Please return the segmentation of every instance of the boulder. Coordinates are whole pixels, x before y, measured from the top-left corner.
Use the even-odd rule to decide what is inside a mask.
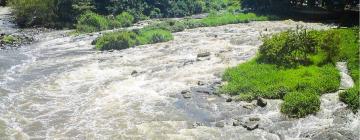
[[[261,107],[265,107],[267,105],[267,101],[264,99],[260,97],[258,98],[257,99],[257,105]]]
[[[198,58],[203,57],[207,57],[211,55],[211,53],[209,52],[205,52],[203,53],[199,53],[197,56]]]
[[[225,126],[224,122],[216,122],[215,125],[216,127],[223,128]]]

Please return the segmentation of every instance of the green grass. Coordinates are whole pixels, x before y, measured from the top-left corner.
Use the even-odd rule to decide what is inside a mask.
[[[239,98],[241,100],[252,100],[257,97],[261,97],[273,99],[282,99],[287,93],[294,92],[312,92],[322,94],[329,92],[335,91],[338,89],[340,76],[337,70],[334,66],[330,65],[326,65],[321,67],[314,66],[293,68],[289,69],[280,68],[273,64],[264,64],[258,63],[254,60],[249,62],[239,65],[233,68],[227,69],[223,77],[224,81],[225,80],[229,82],[221,89],[221,93],[225,93],[233,95],[240,95]]]
[[[4,37],[0,40],[5,44],[12,44],[20,40],[19,39],[19,38],[16,37],[11,35],[7,35],[3,36]]]
[[[303,117],[309,114],[313,114],[320,109],[320,102],[319,95],[326,93],[337,91],[340,84],[340,75],[334,64],[339,61],[347,61],[350,74],[355,82],[355,87],[340,94],[340,100],[346,103],[355,113],[359,108],[359,63],[358,28],[351,28],[349,29],[333,29],[325,31],[312,31],[292,33],[290,32],[280,33],[269,38],[265,38],[264,45],[260,46],[260,51],[256,59],[246,63],[238,65],[237,67],[227,69],[223,77],[228,83],[220,89],[220,93],[226,93],[234,96],[238,99],[247,101],[255,99],[257,97],[261,97],[273,99],[284,99],[281,109],[281,112],[291,117]],[[286,63],[297,63],[296,67],[290,67],[284,66],[284,59]],[[296,62],[299,60],[305,60],[300,63]],[[303,59],[299,59],[300,54]]]
[[[350,89],[349,89],[345,92],[339,94],[340,100],[347,104],[349,108],[353,110],[353,112],[357,112],[360,107],[360,99],[359,87],[360,89],[359,80],[359,62],[360,64],[359,57],[359,40],[358,42],[359,34],[359,29],[360,28],[356,27],[355,28],[347,29],[338,29],[337,28],[336,33],[341,36],[340,51],[339,59],[343,61],[347,61],[349,71],[350,75],[354,81],[356,86]]]
[[[321,104],[319,96],[315,93],[311,92],[293,92],[286,94],[284,98],[284,102],[281,106],[281,112],[287,114],[291,117],[299,118],[304,117],[309,114],[313,114],[320,110],[320,104]]]
[[[96,49],[99,50],[119,50],[124,49],[138,45],[152,44],[155,43],[165,42],[173,39],[172,33],[166,30],[158,29],[146,29],[148,30],[141,29],[143,30],[135,31],[123,31],[108,33],[101,37],[96,40],[95,40],[94,44],[96,44]]]
[[[128,13],[126,12],[121,13],[121,14],[116,16],[115,18],[107,17],[91,12],[87,12],[83,14],[78,18],[78,21],[76,25],[76,31],[82,33],[87,33],[105,30],[123,27],[127,27],[131,26],[134,21],[134,17]]]

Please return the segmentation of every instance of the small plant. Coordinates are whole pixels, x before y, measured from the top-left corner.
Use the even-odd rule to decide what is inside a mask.
[[[309,92],[292,92],[285,95],[283,104],[281,106],[281,112],[288,115],[290,117],[300,118],[303,117],[307,116],[307,115],[315,113],[320,110],[320,100],[319,96],[315,93]]]
[[[2,38],[2,42],[5,44],[12,44],[20,40],[18,38],[11,35],[6,35]]]
[[[96,49],[101,50],[119,50],[124,49],[135,46],[136,42],[137,35],[133,32],[125,31],[121,31],[123,32],[118,32],[105,34],[105,35],[98,39],[97,38],[96,45]]]
[[[91,32],[104,30],[108,29],[109,24],[108,20],[104,17],[95,13],[91,12],[86,12],[86,13],[80,16],[77,23],[76,27],[79,32]]]
[[[115,17],[115,19],[121,26],[122,27],[127,27],[131,26],[134,21],[134,17],[130,14],[126,12],[124,12],[120,14]]]
[[[352,109],[354,113],[356,113],[360,107],[360,98],[359,100],[360,96],[360,92],[358,87],[354,87],[354,88],[349,89],[346,91],[339,94],[340,100],[345,103],[348,104],[348,108]]]

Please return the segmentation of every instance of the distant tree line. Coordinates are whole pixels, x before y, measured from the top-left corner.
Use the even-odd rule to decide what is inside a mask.
[[[355,6],[359,4],[359,0],[242,0],[241,2],[243,7],[245,8],[254,9],[276,9],[280,8],[284,11],[284,8],[321,8],[325,10],[344,10],[346,6]]]
[[[90,11],[104,15],[117,15],[123,12],[127,12],[131,14],[135,17],[135,20],[139,20],[149,18],[172,17],[181,17],[205,12],[209,12],[213,10],[219,10],[226,9],[230,7],[234,9],[240,9],[240,0],[8,0],[10,4],[15,10],[16,20],[19,25],[24,26],[33,26],[37,25],[54,27],[71,26],[81,14]]]

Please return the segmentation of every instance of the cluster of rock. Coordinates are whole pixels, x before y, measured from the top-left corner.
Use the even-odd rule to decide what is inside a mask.
[[[33,40],[34,39],[25,35],[8,35],[3,33],[1,34],[0,35],[0,49],[16,47],[19,47],[25,44],[30,44]]]

